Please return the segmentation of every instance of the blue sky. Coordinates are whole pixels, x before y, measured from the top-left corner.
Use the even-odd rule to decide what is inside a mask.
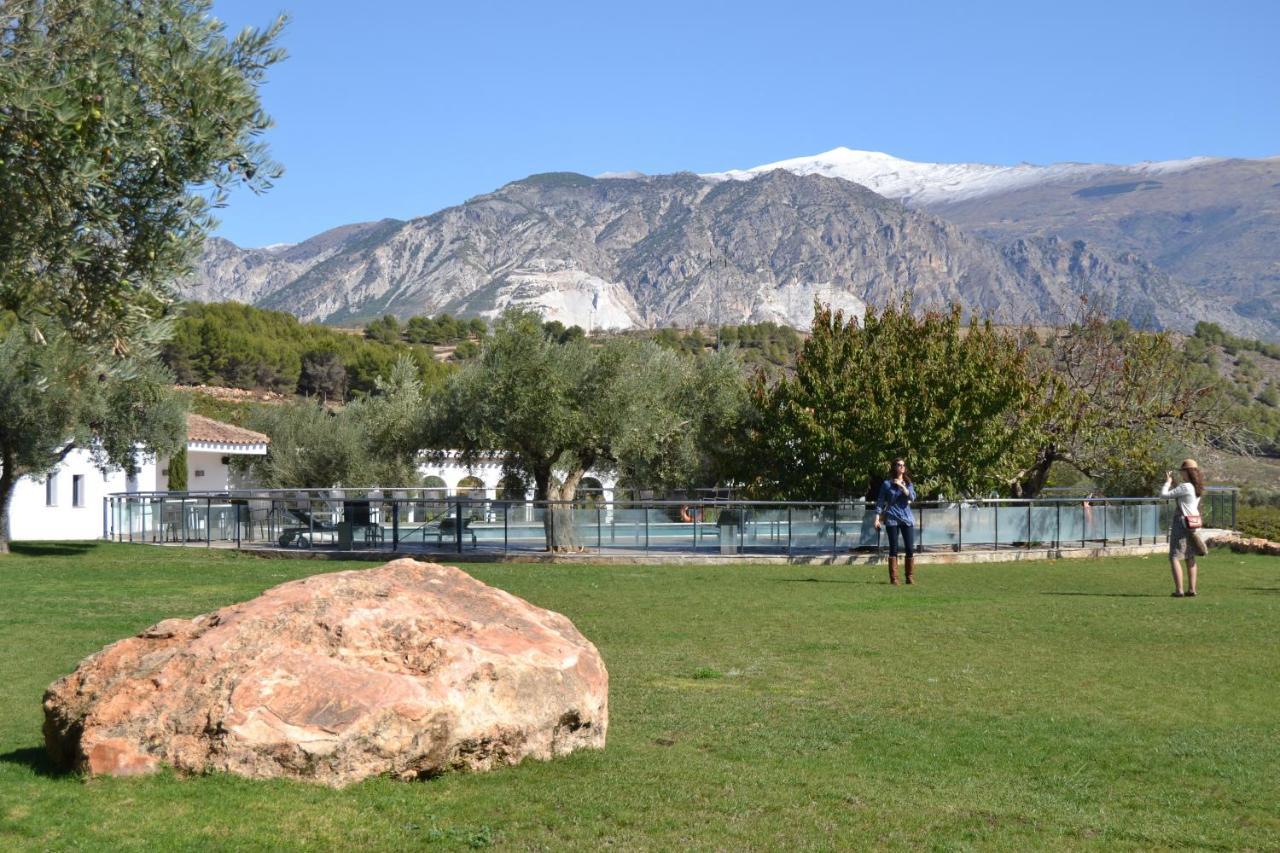
[[[426,215],[535,172],[718,171],[816,153],[841,145],[922,161],[999,163],[1075,161],[1120,163],[1204,155],[1252,157],[1280,155],[1280,2],[1225,0],[1211,3],[1077,0],[1071,3],[1007,2],[686,2],[608,3],[368,0],[358,4],[325,0],[214,0],[214,13],[233,29],[265,23],[279,10],[293,18],[282,41],[292,56],[274,69],[262,95],[277,124],[268,137],[287,174],[268,195],[235,194],[217,233],[245,246],[298,241],[345,222]]]

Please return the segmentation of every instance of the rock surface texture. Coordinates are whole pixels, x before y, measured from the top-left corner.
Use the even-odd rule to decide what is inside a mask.
[[[548,759],[584,747],[602,748],[606,738],[608,675],[600,655],[567,618],[485,585],[456,568],[400,559],[375,569],[318,575],[278,586],[250,601],[187,620],[167,619],[82,661],[74,673],[52,684],[44,698],[46,744],[54,761],[95,774],[124,775],[151,772],[166,764],[186,773],[224,771],[256,778],[291,777],[339,786],[383,773],[406,779],[431,776],[450,769],[485,770],[529,757]]]

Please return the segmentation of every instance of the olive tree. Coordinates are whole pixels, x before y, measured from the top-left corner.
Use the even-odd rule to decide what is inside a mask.
[[[38,317],[53,319],[79,341],[109,341],[118,353],[126,352],[147,321],[161,314],[174,297],[173,283],[184,274],[214,221],[210,213],[236,184],[263,191],[281,173],[258,138],[272,123],[261,107],[258,90],[267,69],[284,56],[275,43],[284,21],[229,37],[204,0],[7,0],[0,7],[0,305],[25,321]]]
[[[21,477],[41,477],[57,468],[75,448],[84,448],[102,469],[121,468],[131,474],[137,472],[141,455],[165,455],[185,446],[185,409],[171,389],[172,377],[148,357],[121,359],[109,353],[97,353],[74,341],[64,332],[51,330],[41,335],[27,326],[13,324],[0,340],[0,485],[0,553],[8,553],[10,537],[8,511],[14,490]]]
[[[545,326],[536,314],[514,310],[501,316],[478,358],[457,371],[429,401],[421,444],[437,450],[459,450],[465,464],[496,451],[506,454],[508,469],[525,474],[534,483],[536,500],[552,502],[543,516],[549,550],[575,550],[571,503],[586,472],[612,470],[656,484],[692,479],[707,460],[708,426],[735,417],[727,411],[745,397],[724,389],[741,386],[740,371],[727,359],[701,365],[650,342],[610,339],[601,344]]]

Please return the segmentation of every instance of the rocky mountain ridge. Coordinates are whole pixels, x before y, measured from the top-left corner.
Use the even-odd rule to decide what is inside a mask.
[[[775,169],[748,181],[709,180],[691,173],[596,179],[570,173],[538,174],[421,219],[366,223],[335,229],[293,246],[241,250],[226,241],[211,240],[186,293],[197,300],[232,299],[289,311],[306,320],[353,321],[388,313],[402,317],[443,312],[492,317],[511,304],[532,307],[552,319],[593,329],[772,321],[807,327],[815,298],[852,312],[911,293],[920,306],[959,301],[969,311],[1005,322],[1061,323],[1078,316],[1082,296],[1141,326],[1188,329],[1201,318],[1239,329],[1231,313],[1203,299],[1130,251],[1108,252],[1086,242],[1033,233],[994,243],[924,210],[912,209],[847,180]]]

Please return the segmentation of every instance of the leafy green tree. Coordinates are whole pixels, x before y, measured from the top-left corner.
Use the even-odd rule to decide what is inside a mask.
[[[338,402],[345,400],[347,385],[347,369],[340,356],[336,353],[328,351],[309,352],[303,356],[298,388],[299,393],[320,398],[325,401],[332,400]]]
[[[973,495],[1007,487],[1038,444],[1043,422],[1041,407],[1047,379],[1031,376],[1025,351],[989,323],[974,322],[963,328],[959,307],[915,316],[906,301],[879,311],[869,308],[863,323],[816,304],[812,334],[799,353],[794,374],[768,386],[762,377],[754,383],[759,419],[737,438],[740,480],[757,494],[774,498],[830,500],[839,495],[860,494],[883,476],[891,457],[907,457],[922,494]]]
[[[137,347],[134,357],[126,359],[84,346],[56,327],[42,331],[25,324],[11,326],[0,341],[0,480],[0,553],[8,553],[10,538],[8,508],[18,480],[25,476],[40,477],[55,470],[75,448],[87,449],[101,469],[121,468],[132,474],[138,470],[139,452],[163,456],[185,446],[185,408],[171,390],[171,377]]]
[[[173,299],[172,283],[188,271],[192,259],[214,221],[210,213],[236,184],[264,191],[280,173],[259,138],[271,124],[257,93],[267,69],[284,56],[275,43],[284,20],[228,38],[205,0],[6,0],[0,20],[0,307],[13,311],[25,322],[40,316],[52,319],[81,341],[109,341],[120,354]]]
[[[388,344],[394,344],[400,341],[402,332],[399,322],[395,316],[389,314],[371,322],[365,326],[364,333],[366,338]]]
[[[507,453],[509,469],[526,472],[534,483],[536,500],[562,501],[543,515],[549,550],[575,550],[571,507],[579,484],[587,471],[617,469],[626,474],[641,474],[649,481],[689,479],[702,459],[697,449],[704,445],[699,427],[712,416],[697,407],[721,398],[698,390],[715,367],[695,373],[689,360],[651,343],[612,338],[601,347],[545,326],[536,314],[511,310],[500,318],[478,359],[462,367],[429,401],[422,445],[440,450],[460,450],[465,463],[497,450]],[[722,383],[741,382],[739,369],[720,366]]]

